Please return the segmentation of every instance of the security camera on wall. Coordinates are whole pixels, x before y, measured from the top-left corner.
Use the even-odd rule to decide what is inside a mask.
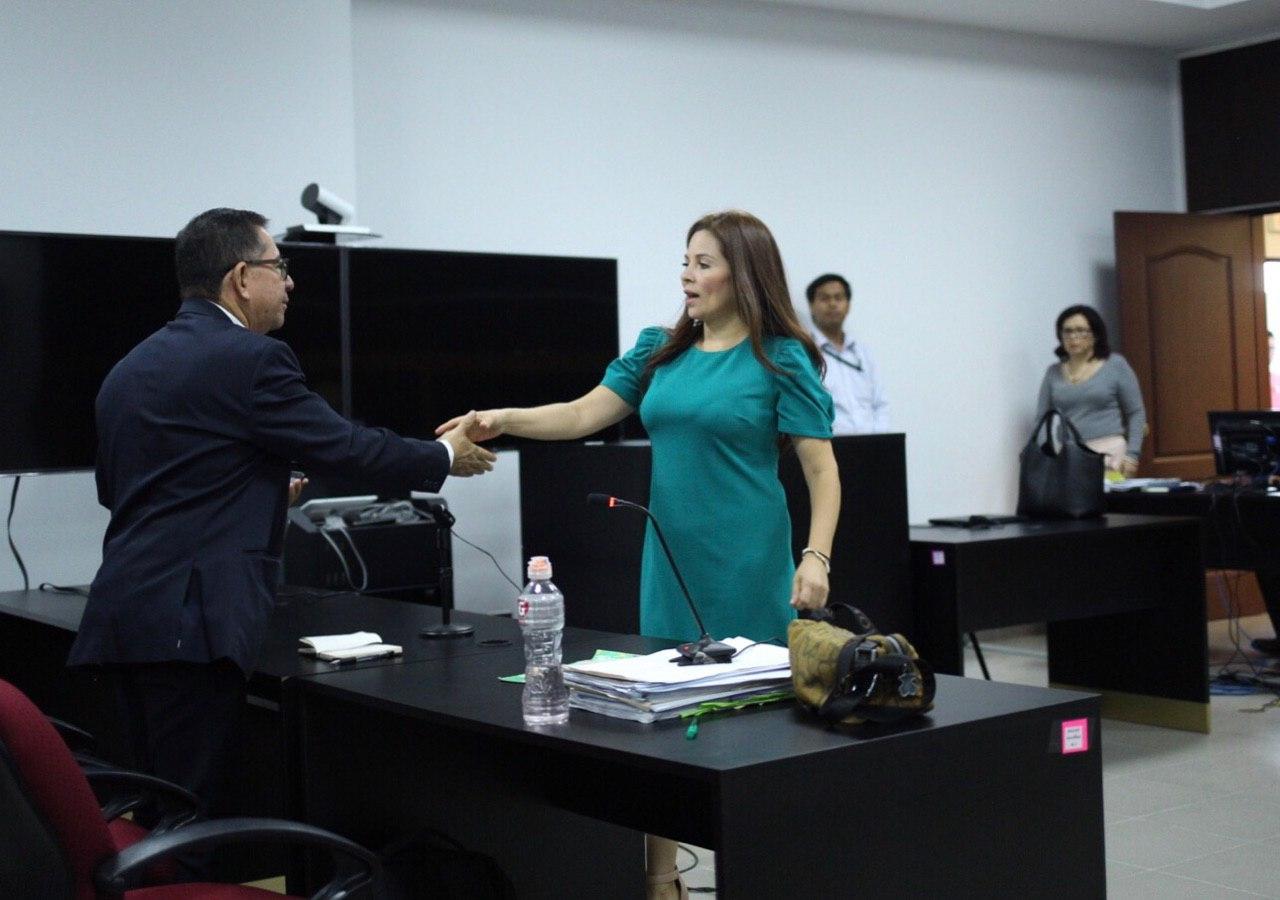
[[[284,240],[335,243],[344,240],[353,240],[378,236],[365,227],[352,224],[355,217],[355,209],[353,205],[317,183],[310,183],[303,190],[301,196],[301,206],[316,214],[318,222],[314,224],[306,223],[290,227],[283,236]]]

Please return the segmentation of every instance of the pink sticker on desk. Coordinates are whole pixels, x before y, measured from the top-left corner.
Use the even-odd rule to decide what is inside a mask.
[[[933,549],[931,555],[932,561],[932,565],[937,566],[945,566],[945,551],[940,549]]]
[[[1066,754],[1085,752],[1089,749],[1088,718],[1063,721],[1061,725],[1061,753]]]

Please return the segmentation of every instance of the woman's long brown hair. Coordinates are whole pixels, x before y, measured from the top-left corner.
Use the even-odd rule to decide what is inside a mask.
[[[686,245],[698,231],[705,231],[715,237],[729,265],[733,284],[737,313],[748,329],[754,355],[767,370],[777,373],[784,372],[766,356],[763,343],[765,336],[791,337],[799,340],[820,374],[825,372],[825,365],[821,354],[808,332],[799,324],[787,287],[783,264],[776,242],[766,225],[753,215],[738,209],[705,215],[692,225],[687,234]],[[686,308],[673,328],[668,330],[668,341],[648,359],[646,374],[683,353],[699,339],[702,324],[691,319]]]

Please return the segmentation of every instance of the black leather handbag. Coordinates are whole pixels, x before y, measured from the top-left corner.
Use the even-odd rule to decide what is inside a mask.
[[[1051,408],[1041,418],[1020,455],[1020,476],[1017,514],[1033,518],[1078,519],[1102,516],[1105,508],[1104,483],[1104,455],[1089,449],[1084,443],[1078,431],[1068,418],[1055,408]],[[1051,421],[1056,415],[1061,421],[1061,447],[1056,449]],[[1044,440],[1039,439],[1043,430]]]

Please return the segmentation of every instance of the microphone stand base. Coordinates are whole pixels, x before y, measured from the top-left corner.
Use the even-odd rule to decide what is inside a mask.
[[[713,664],[727,663],[731,661],[736,652],[732,646],[723,642],[715,641],[704,635],[700,640],[678,645],[677,649],[682,656],[673,660],[678,666]]]

